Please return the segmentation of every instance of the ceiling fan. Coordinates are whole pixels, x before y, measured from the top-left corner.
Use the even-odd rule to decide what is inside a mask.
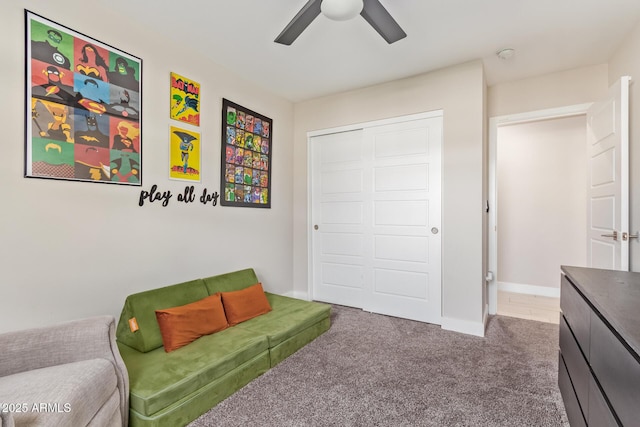
[[[311,23],[321,13],[330,19],[337,20],[346,20],[354,18],[359,14],[390,44],[403,38],[407,35],[399,25],[380,2],[379,0],[309,0],[275,40],[278,44],[291,45],[297,38]]]

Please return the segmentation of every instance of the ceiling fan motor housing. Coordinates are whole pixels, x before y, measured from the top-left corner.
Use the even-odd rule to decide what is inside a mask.
[[[338,21],[344,21],[352,19],[359,15],[362,12],[364,4],[363,0],[322,0],[321,7],[322,12],[327,18]]]
[[[275,42],[285,45],[291,45],[298,37],[314,20],[321,13],[332,20],[346,20],[354,18],[360,14],[389,44],[393,43],[405,37],[406,33],[378,0],[308,0],[275,40]]]

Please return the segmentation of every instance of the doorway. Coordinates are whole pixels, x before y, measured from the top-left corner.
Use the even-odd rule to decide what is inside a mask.
[[[586,265],[586,219],[586,114],[590,103],[556,109],[539,111],[490,119],[489,188],[489,270],[493,273],[487,276],[489,314],[497,314],[499,301],[510,304],[509,310],[521,317],[536,319],[542,311],[542,317],[554,316],[549,310],[554,311],[559,293],[558,280],[561,264]]]

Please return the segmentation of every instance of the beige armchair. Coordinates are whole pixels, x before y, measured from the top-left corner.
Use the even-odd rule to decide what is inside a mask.
[[[0,427],[41,426],[127,426],[129,407],[129,390],[128,375],[115,341],[115,319],[111,316],[101,316],[63,323],[58,325],[0,334]]]

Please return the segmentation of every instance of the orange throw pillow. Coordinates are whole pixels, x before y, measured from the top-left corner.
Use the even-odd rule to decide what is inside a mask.
[[[184,346],[194,341],[201,336],[211,334],[225,329],[229,326],[225,314],[221,299],[220,292],[195,302],[186,305],[154,311],[159,325],[164,347],[167,353]]]
[[[261,283],[257,283],[239,291],[222,292],[222,300],[226,315],[230,326],[236,325],[242,322],[266,313],[272,310],[263,290]]]

